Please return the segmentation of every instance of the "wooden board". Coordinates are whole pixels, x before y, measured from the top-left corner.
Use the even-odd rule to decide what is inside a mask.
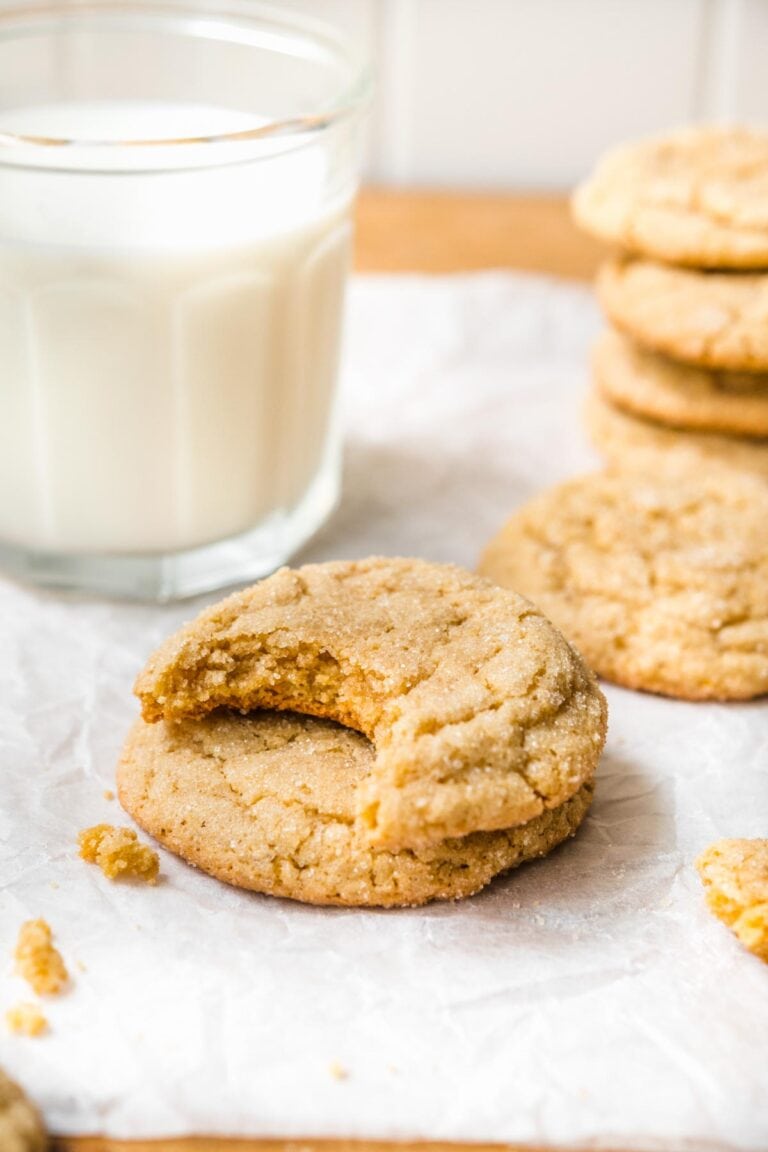
[[[571,222],[565,197],[468,195],[371,189],[362,192],[358,206],[355,257],[356,270],[368,272],[412,271],[442,273],[495,268],[511,268],[581,279],[591,278],[602,254],[599,246],[580,234]],[[457,1145],[442,1143],[402,1143],[344,1140],[303,1140],[231,1139],[201,1137],[152,1141],[125,1141],[94,1137],[59,1137],[53,1141],[54,1152],[455,1152],[468,1149],[477,1152],[546,1152],[529,1146]]]
[[[357,216],[356,267],[362,271],[417,271],[440,273],[493,268],[513,268],[580,279],[591,279],[605,249],[578,231],[571,220],[566,197],[556,196],[455,194],[367,189],[360,197]]]

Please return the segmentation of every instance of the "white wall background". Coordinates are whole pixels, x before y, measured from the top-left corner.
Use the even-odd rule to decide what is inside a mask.
[[[348,31],[373,57],[378,79],[376,110],[371,127],[367,179],[383,184],[505,188],[556,188],[571,185],[607,146],[627,138],[697,119],[736,119],[768,124],[768,0],[282,0],[284,6],[303,9]]]

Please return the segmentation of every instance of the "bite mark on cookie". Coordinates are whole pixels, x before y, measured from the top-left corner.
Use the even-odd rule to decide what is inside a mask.
[[[524,823],[567,799],[593,774],[605,734],[605,703],[581,660],[543,616],[523,599],[451,566],[393,557],[286,569],[211,608],[170,640],[151,658],[136,687],[147,722],[198,717],[217,708],[288,710],[328,718],[364,733],[374,744],[377,758],[370,776],[357,793],[357,817],[375,843],[396,850]]]

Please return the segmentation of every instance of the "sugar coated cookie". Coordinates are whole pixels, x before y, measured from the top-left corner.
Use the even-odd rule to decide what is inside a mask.
[[[577,189],[572,202],[575,219],[586,231],[599,238],[664,262],[711,268],[768,268],[768,134],[743,128],[696,127],[626,145],[608,154],[598,165],[592,176]]]
[[[19,1086],[11,1080],[0,1069],[0,1149],[4,1152],[44,1152],[46,1145],[46,1138],[41,1119],[37,1111]]]
[[[597,387],[589,392],[584,409],[586,427],[595,446],[611,464],[626,470],[652,473],[659,467],[678,458],[695,466],[696,461],[712,462],[734,467],[764,477],[768,477],[768,439],[752,439],[675,429],[621,410],[601,396]]]
[[[589,805],[594,786],[589,780],[558,808],[548,809],[529,822],[506,831],[482,832],[395,854],[371,846],[355,819],[355,794],[374,770],[375,752],[366,737],[332,722],[289,713],[255,712],[247,716],[221,710],[199,720],[151,724],[139,720],[128,738],[118,769],[119,800],[144,829],[177,854],[221,880],[248,889],[312,903],[363,906],[419,905],[435,899],[454,899],[475,893],[497,875],[535,856],[541,856],[575,832]]]
[[[218,708],[289,710],[329,718],[365,734],[375,744],[374,766],[356,792],[355,813],[374,844],[396,850],[526,823],[563,803],[591,779],[603,745],[606,722],[605,702],[582,661],[543,615],[523,599],[455,567],[405,559],[377,558],[286,569],[208,609],[164,644],[150,660],[135,685],[146,721],[193,719]]]
[[[723,839],[710,846],[695,862],[704,885],[707,903],[712,912],[730,928],[745,947],[764,961],[768,963],[768,839]]]
[[[516,588],[537,603],[574,643],[597,674],[628,687],[690,699],[748,699],[768,692],[768,486],[737,471],[713,467],[712,472],[675,470],[652,479],[633,474],[600,473],[575,479],[540,495],[516,513],[485,550],[479,569],[503,586]]]
[[[768,375],[727,373],[693,368],[644,350],[617,332],[609,330],[602,334],[595,346],[592,359],[595,382],[600,393],[608,402],[643,419],[683,429],[760,438],[768,438]]]
[[[633,257],[607,261],[601,268],[597,280],[597,290],[601,305],[614,325],[645,347],[682,362],[709,369],[759,373],[768,371],[768,273],[744,274],[715,273],[667,267]]]

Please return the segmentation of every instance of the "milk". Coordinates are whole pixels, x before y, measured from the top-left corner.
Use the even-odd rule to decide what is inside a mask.
[[[349,189],[329,198],[325,157],[311,145],[254,165],[245,163],[246,145],[227,145],[233,164],[211,167],[205,145],[191,149],[189,169],[169,173],[162,166],[177,158],[173,148],[118,149],[118,171],[101,172],[98,141],[214,134],[251,128],[255,119],[226,109],[168,105],[75,103],[0,113],[0,131],[93,140],[93,171],[67,171],[67,149],[29,148],[28,166],[0,166],[0,539],[42,552],[151,554],[192,548],[242,533],[297,506],[324,468],[333,468],[333,409],[344,285],[350,248]],[[61,170],[36,167],[41,153]]]

